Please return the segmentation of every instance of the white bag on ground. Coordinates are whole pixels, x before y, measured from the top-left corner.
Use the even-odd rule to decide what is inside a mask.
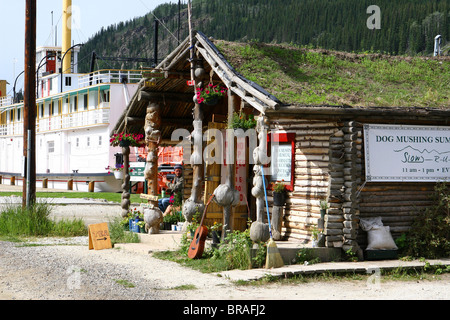
[[[377,226],[372,228],[372,229],[368,231],[368,245],[366,250],[396,250],[398,249],[394,241],[390,232],[390,226],[383,226],[381,227]]]
[[[367,232],[368,236],[368,245],[366,250],[396,250],[398,249],[391,235],[389,226],[384,226],[381,217],[375,217],[373,218],[364,218],[360,219],[360,223],[361,229]]]

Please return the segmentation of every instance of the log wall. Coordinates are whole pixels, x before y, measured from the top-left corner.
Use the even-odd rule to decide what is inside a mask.
[[[324,121],[316,121],[292,119],[279,119],[271,125],[271,129],[275,131],[283,130],[287,132],[296,134],[295,149],[295,161],[294,190],[288,194],[288,198],[285,209],[282,226],[282,234],[284,239],[293,239],[301,241],[309,241],[311,238],[311,227],[317,226],[320,215],[320,200],[327,199],[329,180],[329,156],[330,138],[338,131],[338,127],[337,123]]]
[[[359,228],[360,218],[381,217],[385,226],[389,226],[394,240],[409,229],[417,215],[431,205],[430,196],[434,189],[435,183],[402,182],[404,183],[365,182],[363,122],[352,121],[334,122],[323,120],[299,120],[290,118],[273,121],[271,129],[276,131],[296,132],[295,171],[294,191],[289,193],[283,219],[282,233],[285,240],[309,241],[311,237],[310,227],[317,226],[320,215],[320,200],[326,199],[330,206],[325,217],[324,231],[327,247],[339,247],[346,251],[350,249],[356,250],[367,246],[367,234]]]

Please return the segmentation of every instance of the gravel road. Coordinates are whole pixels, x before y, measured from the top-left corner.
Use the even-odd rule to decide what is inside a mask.
[[[439,276],[439,280],[402,281],[386,282],[382,281],[377,285],[360,280],[348,281],[310,282],[293,285],[239,286],[224,278],[209,274],[204,274],[181,266],[172,262],[155,259],[151,255],[124,251],[117,249],[97,251],[88,251],[87,237],[68,239],[42,239],[38,241],[46,246],[23,246],[16,243],[0,242],[0,300],[222,300],[346,300],[350,299],[393,300],[420,300],[437,299],[446,300],[450,299],[450,274]],[[134,287],[127,287],[126,283],[131,283]]]
[[[450,274],[445,274],[435,278],[416,281],[382,281],[370,284],[365,280],[343,281],[310,282],[293,285],[238,286],[226,278],[198,272],[181,266],[173,262],[159,260],[148,254],[131,252],[120,249],[115,249],[98,251],[88,250],[88,237],[65,239],[38,239],[39,246],[34,246],[29,243],[25,246],[19,243],[0,242],[0,300],[226,300],[347,300],[351,299],[390,300],[424,300],[433,299],[446,300],[450,299]],[[120,206],[109,205],[66,205],[56,206],[53,215],[54,219],[76,217],[85,219],[90,223],[107,222],[111,217],[120,216]]]

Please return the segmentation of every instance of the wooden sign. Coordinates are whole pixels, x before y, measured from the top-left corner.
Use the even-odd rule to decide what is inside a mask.
[[[111,249],[112,245],[109,232],[108,225],[107,223],[103,223],[101,224],[89,225],[89,250],[95,249],[96,250]]]
[[[160,197],[146,194],[142,194],[141,193],[140,198],[144,200],[157,202],[159,198]]]

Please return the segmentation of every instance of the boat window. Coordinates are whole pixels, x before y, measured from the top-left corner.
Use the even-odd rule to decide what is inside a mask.
[[[85,108],[82,110],[87,110],[88,108],[88,96],[86,93],[83,97],[84,99],[83,103],[84,102],[83,108]]]
[[[48,144],[48,153],[54,153],[54,141],[48,141],[47,146]]]

